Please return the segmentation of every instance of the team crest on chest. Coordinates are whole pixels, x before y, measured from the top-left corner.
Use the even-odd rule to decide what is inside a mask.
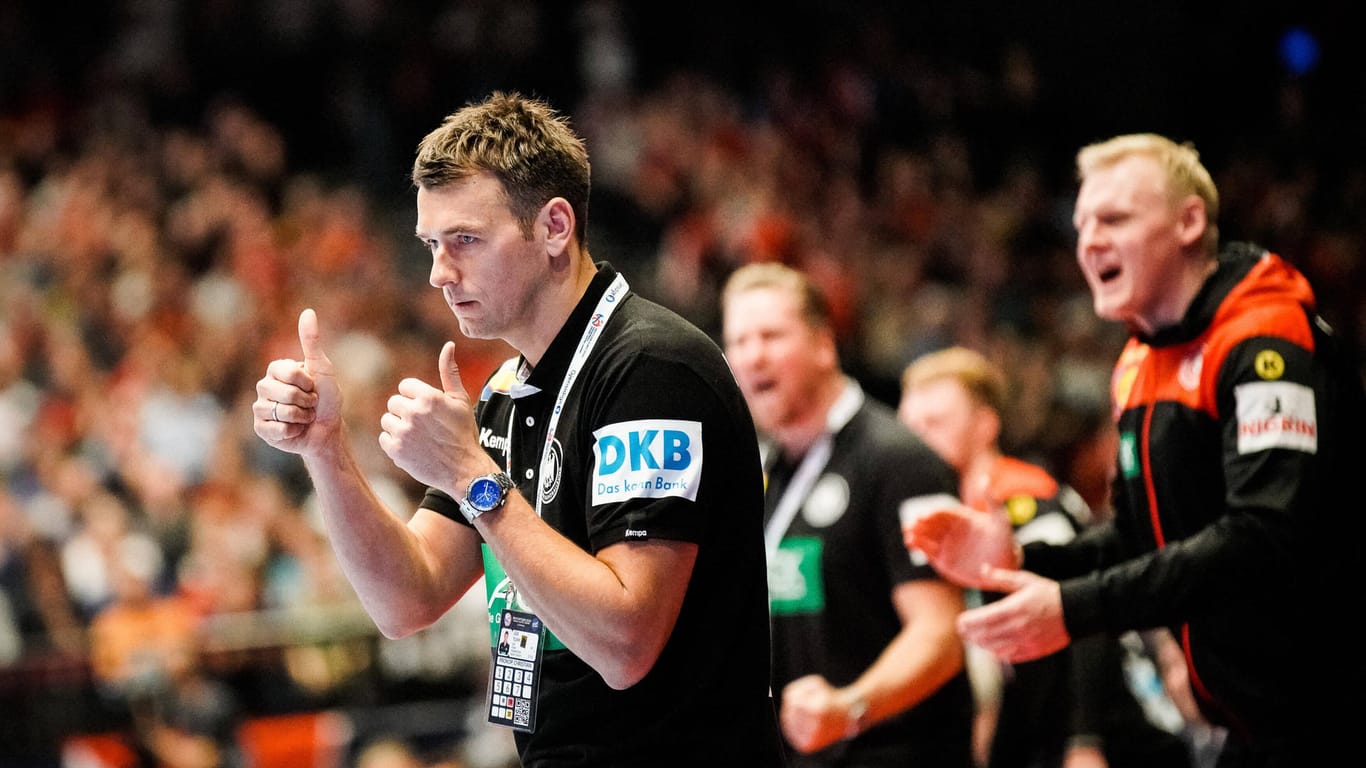
[[[816,483],[802,509],[804,518],[809,525],[816,528],[828,527],[840,519],[848,508],[850,489],[844,478],[837,474],[827,473]]]
[[[1178,382],[1185,390],[1194,390],[1198,388],[1200,381],[1203,364],[1204,345],[1202,345],[1183,358],[1178,369]]]
[[[558,439],[552,439],[549,448],[545,452],[544,458],[540,470],[540,499],[542,504],[548,504],[554,501],[558,494],[561,482],[563,465],[563,451],[562,446]]]

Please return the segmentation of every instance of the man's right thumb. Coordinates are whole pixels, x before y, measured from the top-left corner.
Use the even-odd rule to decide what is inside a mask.
[[[316,312],[310,307],[301,312],[298,323],[298,334],[303,353],[305,369],[311,373],[329,375],[333,373],[332,363],[324,351]]]

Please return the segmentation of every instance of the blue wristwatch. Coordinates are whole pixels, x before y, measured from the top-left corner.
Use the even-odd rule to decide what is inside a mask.
[[[472,523],[477,517],[501,507],[506,500],[508,494],[515,486],[506,473],[501,471],[472,478],[467,488],[466,496],[457,503],[466,520]]]

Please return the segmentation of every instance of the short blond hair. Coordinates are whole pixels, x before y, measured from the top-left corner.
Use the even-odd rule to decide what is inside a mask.
[[[759,289],[774,289],[784,291],[797,298],[800,316],[814,329],[833,329],[833,317],[829,301],[821,287],[804,272],[778,262],[757,262],[740,267],[729,276],[722,290],[721,298],[723,309],[736,294]]]
[[[930,382],[947,378],[955,380],[961,384],[973,400],[992,409],[999,415],[1004,413],[1007,404],[1008,388],[1004,372],[984,355],[966,347],[954,346],[921,355],[905,368],[902,377],[902,393]]]
[[[1218,247],[1218,234],[1219,194],[1210,173],[1201,162],[1199,154],[1191,142],[1178,143],[1166,137],[1151,133],[1137,133],[1118,136],[1084,146],[1076,154],[1076,168],[1079,181],[1084,181],[1090,173],[1109,167],[1131,156],[1142,156],[1152,158],[1164,172],[1168,191],[1174,200],[1195,194],[1204,202],[1207,224],[1202,243],[1208,252],[1215,253]]]

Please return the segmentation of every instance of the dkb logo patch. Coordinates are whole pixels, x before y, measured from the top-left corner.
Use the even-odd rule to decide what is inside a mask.
[[[617,502],[633,498],[660,498],[673,496],[695,501],[703,463],[701,422],[677,420],[637,420],[608,425],[595,431],[592,504]]]

